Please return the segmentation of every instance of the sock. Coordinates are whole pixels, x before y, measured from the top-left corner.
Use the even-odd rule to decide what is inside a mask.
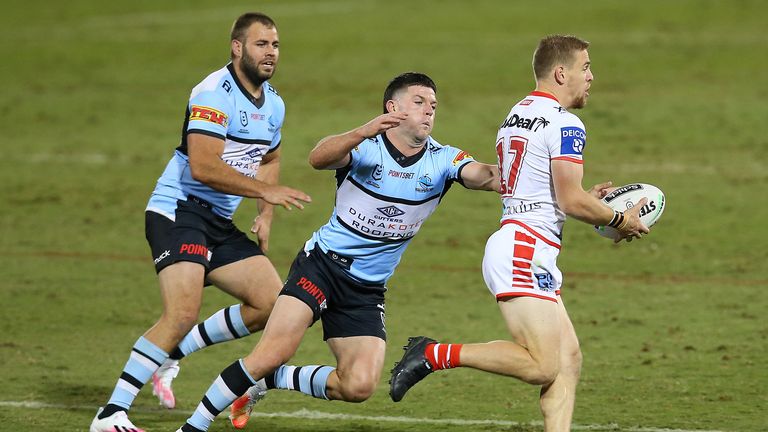
[[[458,367],[460,366],[460,351],[463,345],[461,344],[453,344],[433,343],[427,345],[425,349],[425,355],[432,367],[436,370],[446,369]]]
[[[298,391],[316,398],[329,400],[326,393],[326,386],[329,375],[335,368],[330,366],[318,365],[312,365],[300,367],[285,365],[282,365],[271,374],[264,377],[268,389],[286,389]]]
[[[220,310],[193,328],[170,354],[171,359],[178,360],[196,351],[215,344],[248,336],[250,333],[242,318],[241,311],[241,305],[237,304]]]
[[[133,347],[129,358],[126,364],[111,396],[107,404],[99,417],[104,419],[118,411],[127,411],[130,407],[136,396],[145,383],[148,382],[152,375],[165,360],[169,355],[161,349],[142,336],[136,342]]]
[[[186,422],[187,429],[182,428],[183,431],[207,431],[215,417],[241,396],[255,383],[254,379],[250,376],[241,360],[238,360],[230,365],[220,374],[209,388],[193,414]]]

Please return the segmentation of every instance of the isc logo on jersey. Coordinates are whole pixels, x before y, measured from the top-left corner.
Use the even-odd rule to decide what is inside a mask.
[[[226,127],[228,123],[228,116],[224,113],[216,109],[204,106],[192,105],[191,107],[189,121],[201,120],[217,124]]]
[[[452,162],[454,166],[466,159],[473,159],[473,157],[466,152],[464,151],[460,151],[454,158]]]
[[[581,155],[586,144],[586,134],[583,129],[576,127],[563,127],[561,130],[561,148],[560,152],[563,156],[567,154],[574,155]]]

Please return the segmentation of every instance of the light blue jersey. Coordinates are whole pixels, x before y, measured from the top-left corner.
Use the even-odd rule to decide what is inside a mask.
[[[254,99],[240,82],[231,63],[207,77],[192,90],[186,113],[181,142],[158,181],[147,206],[147,211],[154,211],[174,220],[177,200],[186,200],[189,195],[193,195],[211,204],[214,214],[231,219],[243,197],[219,192],[192,178],[187,153],[187,135],[193,132],[223,139],[225,144],[222,160],[245,176],[255,178],[264,155],[276,149],[280,144],[285,111],[284,102],[268,82],[263,83],[262,98]]]
[[[462,168],[474,160],[467,153],[449,146],[443,146],[430,137],[424,149],[416,155],[405,158],[383,134],[371,139],[365,140],[351,152],[351,162],[347,167],[337,170],[337,188],[335,208],[329,222],[320,228],[305,245],[305,250],[310,251],[316,244],[325,252],[332,251],[352,260],[349,272],[355,279],[373,284],[383,284],[391,276],[411,238],[416,235],[423,223],[434,211],[453,181],[459,181]]]

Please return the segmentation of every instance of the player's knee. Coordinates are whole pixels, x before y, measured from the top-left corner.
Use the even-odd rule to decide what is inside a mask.
[[[351,402],[363,402],[370,398],[376,389],[378,380],[371,376],[358,374],[342,374],[339,375],[340,383],[340,392],[344,401]]]
[[[534,378],[532,384],[541,385],[546,385],[552,383],[556,378],[559,372],[559,368],[554,365],[540,365],[540,367],[537,374]]]
[[[245,326],[246,325],[250,332],[256,332],[262,330],[265,326],[274,306],[274,300],[266,300],[256,305],[244,304],[241,308],[241,312]]]
[[[198,316],[197,312],[183,311],[175,311],[173,312],[164,314],[159,323],[158,324],[166,328],[167,331],[180,341],[183,337],[187,335],[197,322]]]
[[[572,376],[579,377],[583,360],[581,349],[577,348],[566,353],[565,354],[561,366],[561,373],[566,373]]]

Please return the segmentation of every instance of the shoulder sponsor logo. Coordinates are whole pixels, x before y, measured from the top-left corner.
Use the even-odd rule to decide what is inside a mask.
[[[526,106],[530,105],[532,102],[533,104],[533,100],[529,99],[525,99],[519,103],[519,105]]]
[[[381,207],[377,208],[377,210],[386,216],[391,218],[399,216],[400,216],[406,213],[402,210],[395,206],[388,206],[386,207]]]
[[[581,155],[586,144],[586,134],[584,130],[578,127],[563,127],[561,130],[561,155]]]
[[[232,88],[231,83],[227,80],[226,80],[222,83],[222,87],[227,93],[231,93]]]
[[[513,114],[512,116],[507,118],[502,124],[499,128],[508,128],[515,127],[524,129],[528,130],[537,131],[541,127],[545,128],[551,123],[543,117],[535,117],[532,119],[521,117],[517,114]]]
[[[453,166],[458,164],[462,161],[466,159],[473,159],[473,157],[466,152],[464,151],[460,151],[454,158],[452,162]]]
[[[222,112],[213,108],[204,106],[192,105],[191,108],[189,120],[192,121],[205,121],[217,124],[226,127],[228,124],[228,116]]]

